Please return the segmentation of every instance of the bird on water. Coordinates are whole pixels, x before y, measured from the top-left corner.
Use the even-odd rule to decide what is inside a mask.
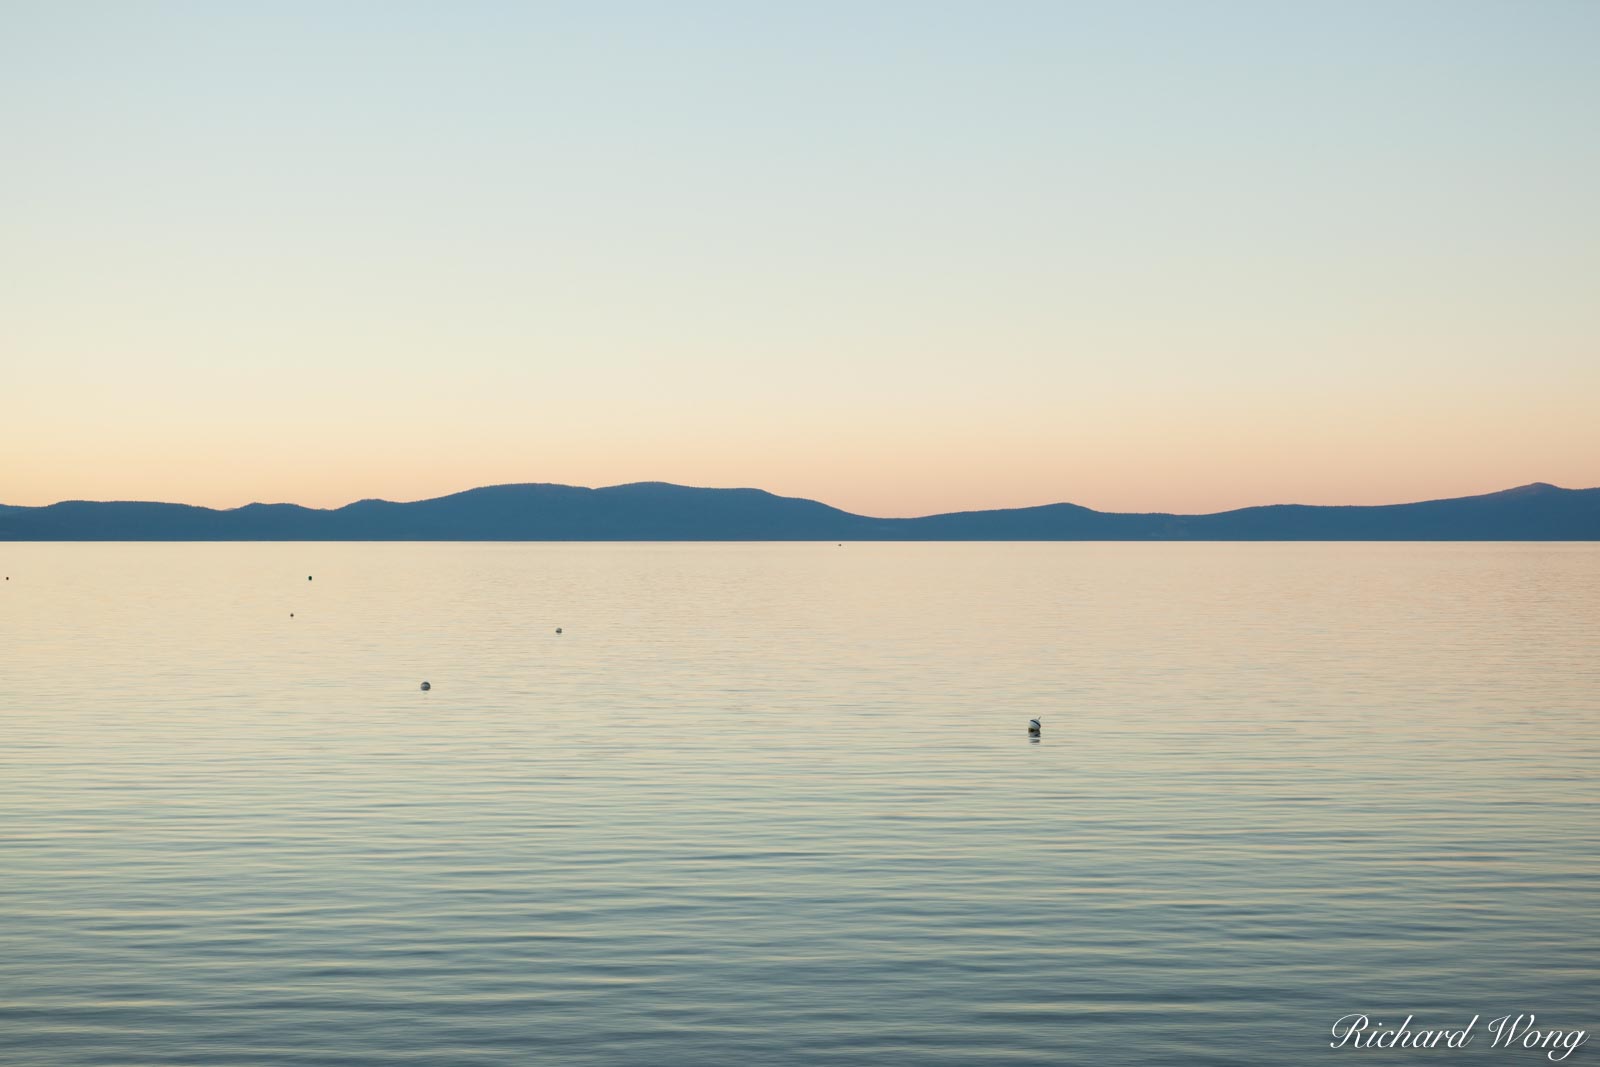
[[[431,683],[425,680],[421,682],[420,687],[421,691],[427,691],[431,690]]]
[[[1028,734],[1038,736],[1041,732],[1041,721],[1038,717],[1029,720]]]

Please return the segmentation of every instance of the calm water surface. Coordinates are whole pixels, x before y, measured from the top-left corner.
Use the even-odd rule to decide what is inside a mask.
[[[1511,1011],[1564,1027],[1599,1028],[1600,545],[637,545],[409,544],[76,545],[0,544],[0,1056],[5,1065],[446,1064],[1210,1064],[1548,1062],[1540,1052],[1490,1050],[1487,1020]],[[1464,1053],[1329,1050],[1329,1026],[1351,1011],[1417,1027],[1480,1024]],[[1565,1062],[1600,1062],[1600,1037]]]

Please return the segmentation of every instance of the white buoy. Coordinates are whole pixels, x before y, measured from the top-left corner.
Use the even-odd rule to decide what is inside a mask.
[[[421,682],[420,689],[423,691],[427,691],[431,690],[431,683],[425,680]]]
[[[1029,721],[1028,733],[1031,735],[1039,735],[1041,732],[1041,720],[1038,718],[1034,718]]]

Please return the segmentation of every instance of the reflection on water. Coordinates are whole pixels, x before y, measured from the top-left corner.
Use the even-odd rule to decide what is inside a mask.
[[[1583,545],[828,545],[1,545],[0,624],[0,1062],[56,1064],[671,1063],[1292,1063],[1327,1054],[1332,1023],[1351,1012],[1439,1027],[1532,1010],[1543,1024],[1597,1028],[1595,759],[1600,752],[1600,547]],[[1482,1040],[1448,1057],[1505,1057]],[[1383,1051],[1385,1063],[1421,1062],[1428,1052]],[[1023,731],[1039,715],[1050,743]]]

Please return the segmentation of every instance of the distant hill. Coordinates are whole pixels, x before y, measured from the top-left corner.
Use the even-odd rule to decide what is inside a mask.
[[[1600,540],[1600,488],[1572,490],[1538,483],[1487,495],[1383,506],[1274,505],[1203,515],[1105,513],[1066,503],[1027,508],[956,513],[906,519],[882,519],[856,515],[810,500],[782,497],[761,490],[695,488],[662,483],[639,483],[594,489],[550,484],[496,485],[409,504],[367,499],[335,509],[312,509],[289,504],[253,504],[225,511],[170,503],[69,501],[42,507],[0,506],[0,541],[509,540],[543,541],[978,540]]]

